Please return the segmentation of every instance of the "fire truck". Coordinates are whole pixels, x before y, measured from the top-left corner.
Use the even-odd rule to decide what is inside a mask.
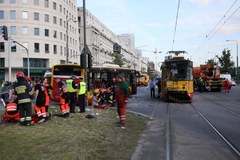
[[[203,64],[198,67],[193,67],[193,72],[194,84],[194,88],[195,90],[199,90],[199,86],[201,78],[203,81],[203,90],[206,91],[221,91],[224,85],[224,78],[221,78],[220,75],[220,70],[219,66],[209,63],[207,64]]]

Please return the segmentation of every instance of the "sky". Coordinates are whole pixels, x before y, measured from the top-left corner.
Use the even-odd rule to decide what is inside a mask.
[[[216,55],[221,56],[224,49],[228,49],[231,50],[232,60],[236,65],[237,49],[237,44],[236,40],[240,42],[240,0],[159,0],[89,0],[85,0],[85,8],[89,11],[108,28],[117,35],[119,34],[130,33],[134,34],[135,38],[135,47],[142,50],[143,56],[146,57],[153,61],[163,62],[165,57],[168,56],[167,52],[171,50],[183,50],[188,53],[184,56],[193,61],[194,66],[198,66],[205,63],[209,59],[213,59]],[[83,6],[83,0],[77,0],[78,6]],[[158,54],[154,55],[154,50],[157,50]],[[228,42],[225,40],[235,40]]]

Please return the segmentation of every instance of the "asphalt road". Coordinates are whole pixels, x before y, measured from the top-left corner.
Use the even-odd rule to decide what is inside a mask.
[[[240,158],[232,150],[214,130],[209,125],[196,110],[197,110],[225,137],[235,146],[240,150],[240,129],[239,125],[240,121],[240,86],[233,86],[230,93],[220,92],[205,92],[203,93],[195,92],[192,103],[189,104],[167,103],[158,98],[150,98],[150,92],[147,87],[140,87],[138,90],[138,94],[129,100],[128,110],[140,113],[152,119],[149,124],[148,130],[144,133],[139,141],[139,144],[135,152],[132,157],[132,160],[161,160],[165,159],[188,160],[236,160]],[[167,135],[167,123],[169,118],[169,125],[170,123],[169,135]],[[168,139],[167,137],[171,138],[168,146]]]

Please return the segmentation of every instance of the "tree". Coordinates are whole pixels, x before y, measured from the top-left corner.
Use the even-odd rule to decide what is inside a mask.
[[[220,65],[220,69],[221,73],[227,73],[227,72],[231,74],[235,73],[234,72],[233,65],[234,67],[234,63],[235,62],[231,61],[231,55],[230,50],[223,49],[225,50],[222,51],[222,55],[221,57],[217,56],[219,62],[221,66]]]
[[[207,64],[211,64],[215,65],[217,63],[213,61],[215,60],[213,59],[208,59],[207,62]]]
[[[120,67],[124,65],[123,56],[123,55],[115,53],[113,56],[113,58],[114,56],[113,63],[119,65]]]

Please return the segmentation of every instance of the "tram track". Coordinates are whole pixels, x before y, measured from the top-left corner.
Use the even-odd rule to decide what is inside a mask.
[[[233,141],[232,141],[225,135],[212,123],[211,122],[201,111],[197,109],[197,107],[193,104],[189,104],[197,114],[198,115],[206,122],[207,126],[211,128],[211,130],[213,130],[229,148],[236,157],[238,159],[240,159],[240,149],[235,145],[234,145]],[[165,137],[166,135],[165,152],[166,160],[171,160],[172,158],[173,151],[172,149],[174,144],[171,143],[173,143],[172,138],[173,135],[171,127],[171,120],[170,103],[167,103],[166,108],[166,130]]]
[[[192,104],[191,105],[191,106],[201,117],[214,132],[220,137],[233,152],[234,153],[235,153],[239,160],[240,158],[240,151],[238,147],[234,145],[232,141],[230,140],[219,130],[207,119],[207,117],[202,114],[197,108],[197,107]]]
[[[236,117],[237,115],[240,119],[240,113],[235,112],[237,111],[233,111],[233,110],[228,108],[221,105],[220,104],[219,100],[218,102],[211,100],[213,99],[208,98],[205,96],[204,95],[204,100],[205,98],[207,102],[208,101],[214,104],[218,104],[215,106],[223,109],[235,115]],[[233,101],[231,102],[236,102],[234,101]],[[231,101],[230,99],[229,101]]]

